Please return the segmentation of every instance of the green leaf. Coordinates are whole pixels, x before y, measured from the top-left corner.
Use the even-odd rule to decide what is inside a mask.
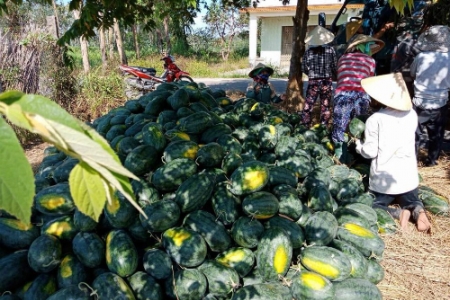
[[[2,112],[8,119],[10,121],[14,124],[27,130],[32,131],[32,127],[29,122],[27,118],[24,114],[22,108],[18,105],[12,104],[14,105],[7,105],[4,103],[0,103],[0,112]]]
[[[104,181],[98,172],[85,163],[81,162],[72,169],[69,178],[69,182],[71,194],[78,209],[82,212],[98,222],[100,216],[105,205],[106,199],[105,185]]]
[[[62,124],[57,123],[50,120],[47,120],[48,125],[56,131],[64,141],[69,146],[70,150],[80,155],[81,159],[85,161],[87,160],[94,161],[115,173],[139,180],[134,174],[125,168],[110,154],[113,150],[108,147],[111,151],[106,151],[100,144],[94,141],[88,136]]]
[[[26,157],[13,129],[8,125],[4,119],[0,115],[0,203],[0,207],[16,217],[26,224],[30,224],[31,213],[31,209],[35,192],[34,177],[31,166]]]
[[[20,92],[14,91],[8,91],[0,95],[0,101],[6,103],[7,105],[11,105],[15,104],[20,106],[24,113],[28,113],[35,114],[39,115],[47,119],[64,125],[78,131],[83,131],[80,125],[80,121],[75,118],[57,104],[49,99],[45,97],[37,95],[28,94],[24,94]],[[20,123],[16,125],[21,126]],[[15,121],[11,120],[13,122]]]
[[[82,124],[83,128],[85,129],[85,133],[94,141],[101,145],[103,149],[109,153],[117,162],[120,162],[120,160],[116,153],[110,146],[106,139],[105,139],[96,131],[92,128],[86,125],[87,124]]]
[[[109,172],[111,171],[93,161],[89,160],[86,160],[87,165],[88,164],[98,172],[101,174],[101,175],[113,189],[119,191],[124,197],[128,199],[133,206],[142,214],[147,217],[145,213],[140,206],[135,203],[134,194],[127,178],[123,176]],[[112,191],[108,197],[108,202],[112,196]]]

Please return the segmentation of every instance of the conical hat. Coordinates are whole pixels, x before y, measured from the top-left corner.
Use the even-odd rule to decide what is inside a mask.
[[[358,31],[362,24],[362,20],[355,20],[348,22],[346,25],[346,42],[348,42],[354,34]]]
[[[385,43],[381,40],[372,37],[367,35],[361,34],[357,34],[352,38],[351,38],[345,52],[353,51],[354,47],[357,45],[364,43],[370,42],[374,42],[374,43],[371,47],[371,55],[373,55],[381,50],[385,45]]]
[[[366,92],[374,99],[379,102],[391,108],[402,111],[408,111],[412,109],[412,103],[405,82],[402,77],[401,73],[390,73],[390,74],[371,77],[366,78],[361,80],[361,85]]]
[[[306,43],[310,46],[319,46],[330,43],[334,40],[334,34],[325,28],[319,25],[309,32],[308,33],[305,39],[305,43]]]
[[[248,76],[252,78],[257,75],[262,71],[264,70],[268,72],[270,77],[274,72],[275,71],[271,68],[261,63],[259,63],[249,72]]]

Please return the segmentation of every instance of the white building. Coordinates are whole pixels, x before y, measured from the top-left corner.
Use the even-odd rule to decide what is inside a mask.
[[[293,18],[295,15],[297,0],[291,0],[289,4],[284,6],[280,0],[264,0],[259,2],[256,8],[252,7],[243,10],[249,13],[249,62],[252,67],[260,62],[281,68],[289,66],[292,51],[293,29]],[[318,23],[318,15],[322,12],[326,14],[326,26],[330,25],[333,21],[339,10],[342,7],[343,1],[337,0],[308,0],[309,17],[308,22],[308,29],[315,27]],[[349,4],[346,11],[340,18],[338,23],[343,23],[352,17],[360,16],[363,8],[363,4]],[[261,20],[261,44],[260,55],[258,56],[257,51],[258,21]]]

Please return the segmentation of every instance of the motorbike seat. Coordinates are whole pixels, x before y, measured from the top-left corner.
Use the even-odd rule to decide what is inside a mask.
[[[151,75],[156,75],[156,69],[152,68],[148,68],[136,66],[131,67],[141,72],[147,73]]]

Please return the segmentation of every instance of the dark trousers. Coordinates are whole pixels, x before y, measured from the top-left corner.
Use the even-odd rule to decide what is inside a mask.
[[[426,132],[428,136],[428,150],[427,161],[430,163],[436,163],[439,157],[442,148],[445,130],[445,126],[447,121],[448,111],[448,104],[442,107],[437,109],[424,109],[414,106],[414,110],[415,110],[418,116],[418,126],[416,132],[416,155],[418,155],[421,140],[421,136]]]
[[[383,209],[389,212],[394,218],[399,219],[400,213],[402,209],[407,209],[412,211],[414,216],[419,213],[417,212],[424,208],[422,201],[418,198],[418,188],[413,190],[402,194],[394,195],[380,193],[373,191],[369,191],[376,196],[372,206]],[[400,209],[393,207],[387,207],[392,204],[398,204],[401,209]]]

